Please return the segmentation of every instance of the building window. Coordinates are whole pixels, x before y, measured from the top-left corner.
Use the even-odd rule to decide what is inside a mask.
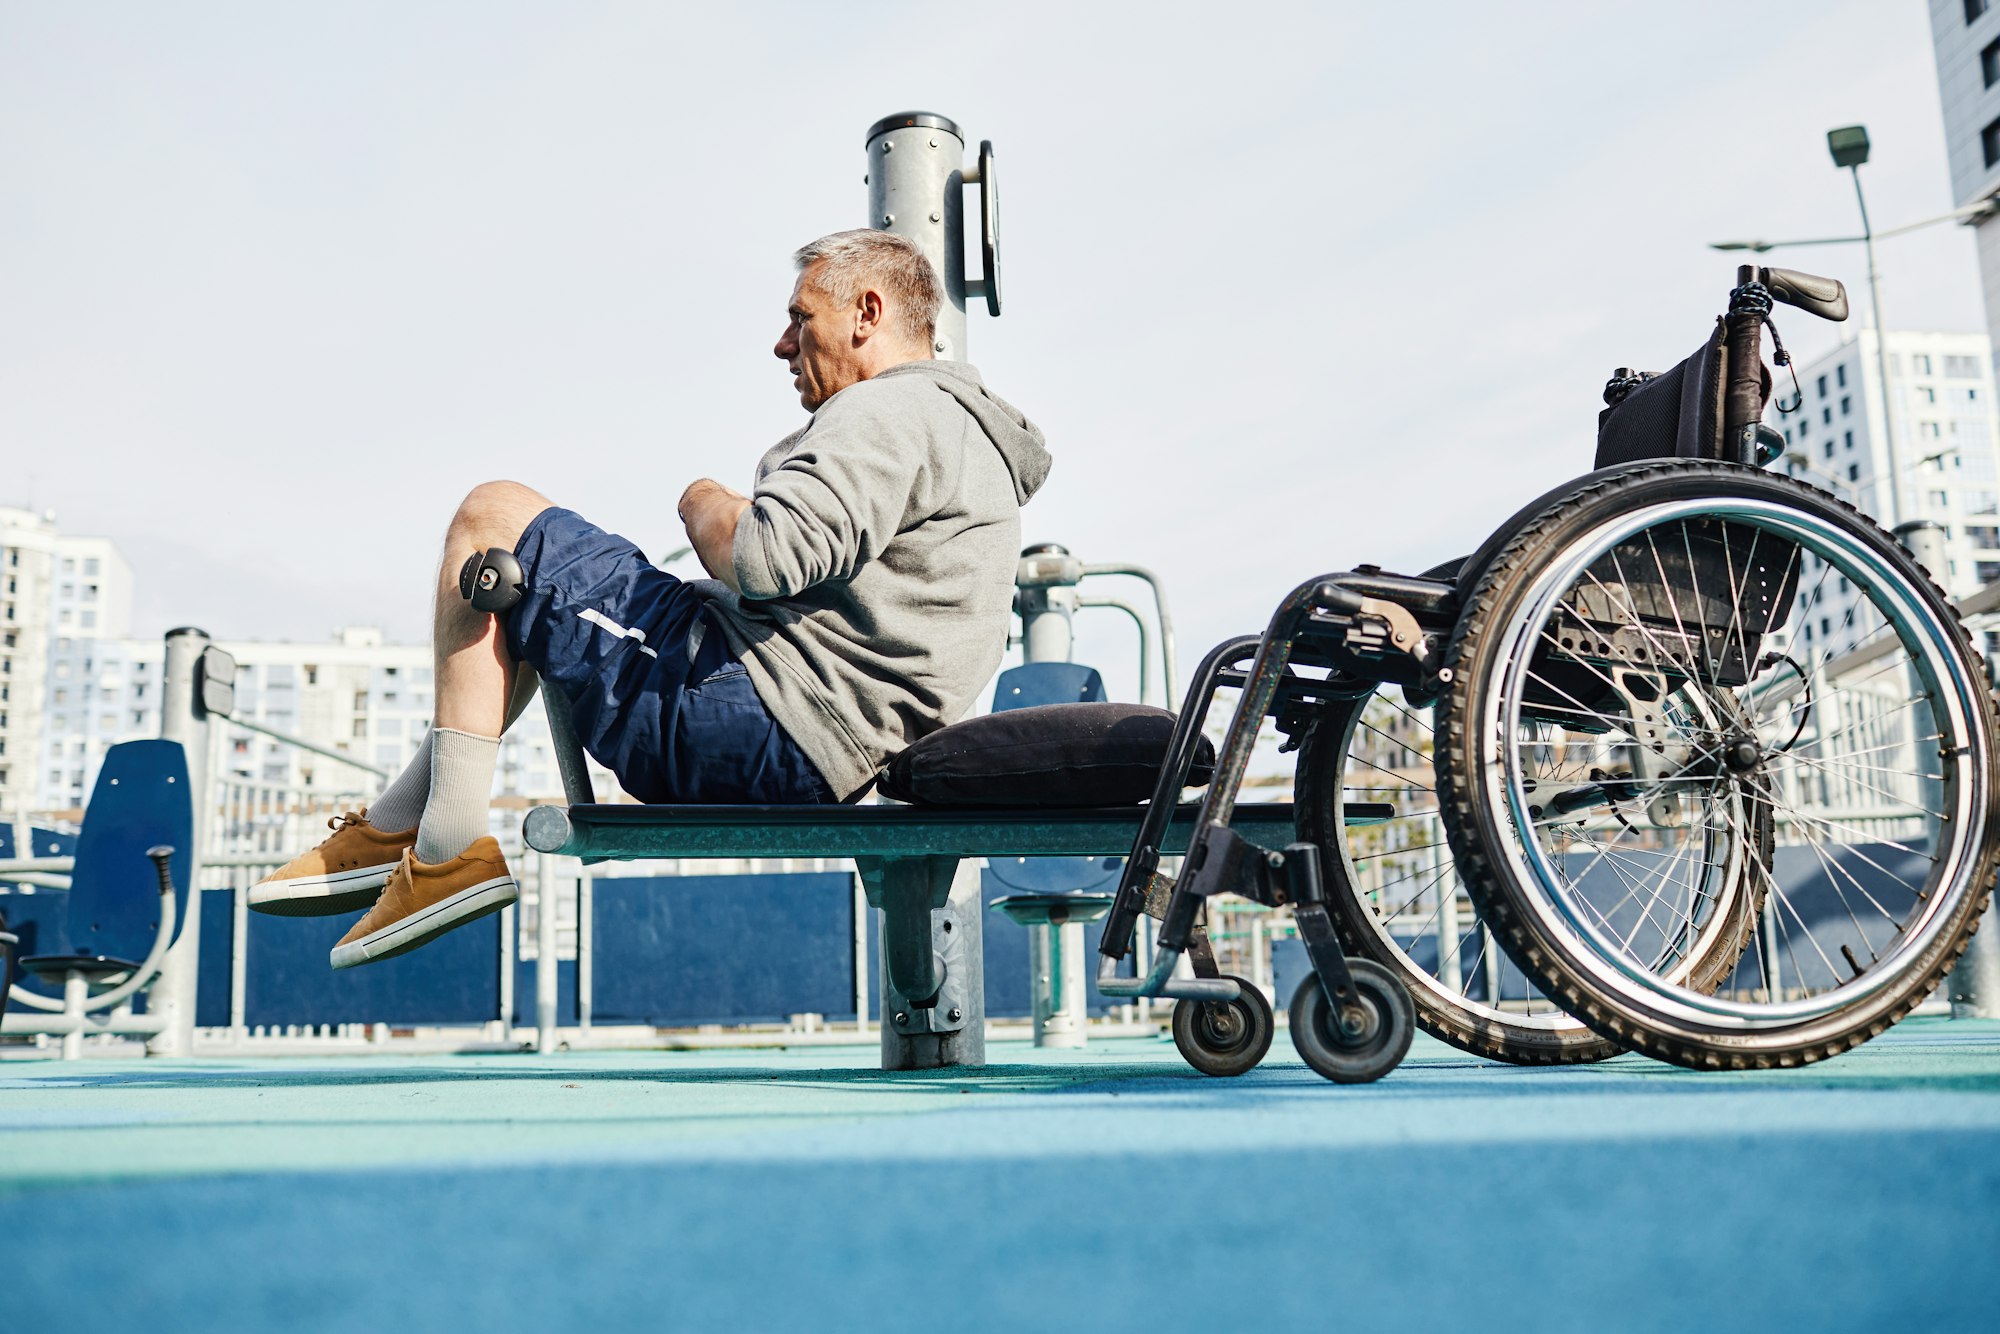
[[[1919,400],[1926,403],[1936,403],[1936,389],[1928,386],[1920,386],[1915,390]]]
[[[1913,354],[1911,361],[1913,374],[1922,375],[1929,375],[1933,373],[1933,365],[1931,357],[1927,354]],[[1995,123],[2000,126],[2000,121]]]
[[[1980,372],[1978,359],[1970,356],[1946,355],[1944,359],[1944,373],[1948,378],[1967,379],[1977,378]]]
[[[1946,509],[1949,504],[1949,498],[1947,492],[1940,490],[1932,490],[1927,493],[1930,506],[1937,509]]]
[[[1820,375],[1817,380],[1817,391],[1818,395],[1821,399],[1825,399],[1828,395],[1828,378],[1824,375]]]
[[[1860,476],[1860,468],[1858,463],[1853,463],[1848,466],[1847,473],[1848,481],[1853,482],[1858,481]]]
[[[1934,421],[1919,422],[1918,428],[1920,436],[1927,438],[1935,439],[1941,437],[1941,428],[1939,423]]]
[[[1982,585],[1993,583],[2000,580],[2000,562],[1976,562],[1976,569],[1977,578]]]
[[[1831,459],[1834,455],[1835,449],[1834,441],[1829,437],[1824,443],[1824,454],[1827,459]]]
[[[1969,25],[1975,22],[1988,11],[1990,0],[1962,0],[1965,22]]]
[[[1985,126],[1981,132],[1983,163],[1986,168],[1991,168],[2000,163],[2000,119],[1996,119]]]
[[[1854,441],[1852,431],[1848,431],[1844,433],[1844,443],[1843,447],[1848,450],[1852,450]]]
[[[1831,426],[1833,413],[1831,406],[1822,409],[1822,416],[1823,424]]]
[[[1840,411],[1841,415],[1850,415],[1851,409],[1851,399],[1847,396],[1843,396],[1840,400]]]

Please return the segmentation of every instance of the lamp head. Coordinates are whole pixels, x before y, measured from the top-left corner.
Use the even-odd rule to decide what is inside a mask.
[[[1869,160],[1870,142],[1865,126],[1854,125],[1833,129],[1827,132],[1827,144],[1835,165],[1840,168],[1854,167],[1865,163]]]

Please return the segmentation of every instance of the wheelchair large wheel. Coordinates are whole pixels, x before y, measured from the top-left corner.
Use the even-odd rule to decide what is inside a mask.
[[[1553,997],[1607,1038],[1691,1068],[1764,1068],[1830,1057],[1880,1032],[1922,1000],[1964,950],[1995,873],[1994,712],[1984,668],[1943,596],[1892,538],[1837,499],[1795,481],[1726,463],[1644,463],[1593,475],[1519,531],[1470,591],[1446,664],[1453,673],[1441,717],[1438,777],[1448,836],[1473,898],[1513,959]],[[1742,929],[1748,946],[1728,976],[1717,978],[1699,955]]]
[[[1623,1049],[1572,1017],[1510,965],[1471,905],[1447,842],[1433,775],[1434,709],[1409,703],[1399,687],[1387,686],[1372,694],[1329,710],[1311,725],[1301,746],[1294,794],[1300,835],[1322,847],[1331,913],[1345,950],[1382,966],[1404,981],[1418,1025],[1433,1036],[1478,1056],[1520,1064],[1578,1063],[1605,1059]],[[1354,808],[1386,805],[1392,810],[1386,819],[1350,824]]]

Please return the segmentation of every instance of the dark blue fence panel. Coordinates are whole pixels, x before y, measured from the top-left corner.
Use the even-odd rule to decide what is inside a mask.
[[[795,1013],[818,1013],[830,1019],[854,1018],[853,877],[845,872],[600,879],[593,880],[593,1021],[680,1026],[704,1023],[778,1022]]]
[[[981,873],[986,1001],[986,1014],[994,1018],[1024,1018],[1032,1013],[1031,979],[1029,973],[1029,929],[990,907],[994,899],[1024,892],[1051,893],[1079,890],[1107,893],[1115,889],[1123,858],[997,858]],[[1095,979],[1102,920],[1084,925],[1085,973]],[[1088,988],[1088,1012],[1094,1015],[1106,1014],[1113,1004],[1098,994],[1093,981]],[[1130,973],[1129,963],[1121,972]]]
[[[536,983],[537,964],[532,960],[520,960],[517,954],[513,1019],[516,1024],[532,1027],[537,1024]],[[578,1023],[577,966],[575,960],[557,960],[556,1021],[559,1025],[572,1025]]]
[[[461,927],[406,955],[338,972],[329,967],[328,954],[355,918],[286,918],[250,914],[245,1023],[251,1027],[383,1022],[396,1026],[482,1023],[500,1016],[499,979],[500,915],[494,914]],[[198,1015],[219,993],[222,1017],[213,1022],[226,1023],[230,957],[230,895],[215,893],[205,895],[201,982],[197,995]]]
[[[34,887],[30,893],[13,886],[0,886],[0,915],[4,915],[10,932],[19,936],[16,957],[68,952],[66,927],[69,899],[68,891]],[[52,985],[23,977],[19,979],[41,995],[59,998],[61,987],[59,980]],[[13,1001],[4,1007],[15,1012],[39,1012]]]

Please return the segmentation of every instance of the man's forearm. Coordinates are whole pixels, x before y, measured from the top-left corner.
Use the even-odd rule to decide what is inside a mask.
[[[713,480],[703,479],[689,486],[680,501],[678,509],[690,543],[705,570],[735,591],[742,591],[734,568],[734,542],[737,525],[752,504],[748,498]]]

